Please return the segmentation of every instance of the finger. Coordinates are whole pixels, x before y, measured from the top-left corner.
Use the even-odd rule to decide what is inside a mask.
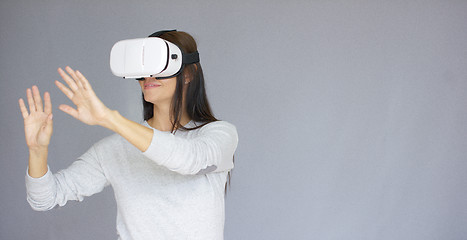
[[[63,80],[66,82],[73,92],[77,90],[78,88],[78,87],[75,81],[67,74],[60,68],[58,68],[58,71]]]
[[[75,109],[67,105],[63,104],[59,106],[59,109],[77,119],[78,119],[78,111]]]
[[[23,99],[21,97],[19,100],[19,104],[20,108],[23,118],[24,119],[28,117],[29,115]]]
[[[52,112],[52,107],[50,95],[48,92],[45,92],[44,95],[44,102],[45,100],[44,108],[44,112],[47,114],[51,114]]]
[[[82,75],[80,71],[77,70],[76,73],[77,71],[77,75],[79,79],[80,79],[82,83],[84,88],[90,90],[92,90],[92,88],[89,82],[84,76],[85,75]]]
[[[33,96],[35,102],[35,106],[37,111],[42,112],[43,110],[43,105],[42,101],[38,87],[34,85],[32,88]]]
[[[78,88],[83,88],[83,86],[80,80],[77,76],[75,71],[68,66],[67,65],[65,69],[75,82],[77,84]]]
[[[58,88],[71,100],[73,97],[74,93],[62,83],[56,80],[55,83]]]
[[[37,111],[36,110],[34,102],[31,91],[32,90],[28,88],[27,91],[27,97],[29,109],[30,113]]]

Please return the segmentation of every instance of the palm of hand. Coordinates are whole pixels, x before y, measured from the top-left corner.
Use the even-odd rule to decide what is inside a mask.
[[[58,88],[78,107],[75,109],[67,105],[60,105],[59,108],[66,113],[83,122],[89,125],[103,125],[107,115],[111,111],[102,103],[93,91],[91,86],[87,80],[79,71],[75,71],[68,67],[66,69],[70,76],[64,72],[60,67],[58,71],[69,87],[69,88],[57,81],[55,82]]]
[[[28,117],[24,119],[24,125],[25,129],[26,141],[27,145],[31,147],[37,147],[48,146],[50,141],[50,135],[45,129],[46,121],[47,123],[48,114],[41,112],[32,112]]]
[[[49,145],[51,136],[53,131],[52,116],[52,107],[49,93],[45,91],[44,98],[45,102],[43,107],[42,100],[37,86],[33,86],[31,92],[31,89],[27,89],[27,97],[29,108],[29,113],[26,107],[23,99],[19,99],[19,103],[20,109],[24,120],[25,134],[27,146],[31,148],[46,147]]]
[[[83,92],[78,92],[73,96],[72,101],[77,107],[77,119],[89,125],[94,125],[98,124],[105,119],[106,107],[95,95],[88,91],[81,91]]]

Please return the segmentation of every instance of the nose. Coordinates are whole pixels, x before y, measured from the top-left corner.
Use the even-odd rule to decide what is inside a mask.
[[[143,77],[139,78],[136,78],[136,80],[141,81],[145,81],[151,79],[155,79],[155,77]]]
[[[152,80],[156,80],[156,78],[154,77],[144,77],[139,79],[137,79],[143,81]]]

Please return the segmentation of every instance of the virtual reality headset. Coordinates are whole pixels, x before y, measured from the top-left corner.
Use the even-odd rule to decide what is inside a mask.
[[[184,65],[199,62],[199,52],[189,53],[184,53],[177,45],[158,37],[167,32],[177,31],[175,30],[166,30],[153,33],[149,37],[124,40],[116,42],[111,50],[110,57],[110,67],[113,74],[119,77],[128,78],[134,78],[137,80],[144,80],[145,77],[155,77],[159,79],[175,77],[182,72]]]

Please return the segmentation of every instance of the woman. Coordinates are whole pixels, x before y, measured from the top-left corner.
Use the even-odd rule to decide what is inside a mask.
[[[68,86],[58,81],[54,83],[76,106],[59,105],[59,109],[88,125],[99,125],[116,132],[95,144],[69,167],[54,174],[50,172],[47,162],[48,147],[52,133],[52,106],[49,92],[45,92],[43,104],[37,85],[27,90],[28,112],[23,99],[18,100],[24,120],[26,140],[29,150],[29,164],[26,176],[27,199],[33,209],[41,211],[52,209],[57,205],[62,206],[69,200],[83,201],[83,197],[102,191],[105,186],[112,185],[118,207],[117,220],[117,231],[120,239],[223,239],[224,219],[224,187],[233,165],[233,155],[237,147],[238,139],[236,128],[230,123],[217,120],[211,112],[205,93],[203,73],[199,63],[184,66],[183,71],[178,76],[167,79],[145,78],[139,82],[143,93],[144,121],[142,125],[122,117],[118,111],[107,108],[97,97],[87,79],[78,71],[65,67],[66,72],[59,68],[58,72]],[[159,37],[176,44],[182,51],[189,53],[197,51],[196,43],[190,35],[184,32],[166,32]]]

